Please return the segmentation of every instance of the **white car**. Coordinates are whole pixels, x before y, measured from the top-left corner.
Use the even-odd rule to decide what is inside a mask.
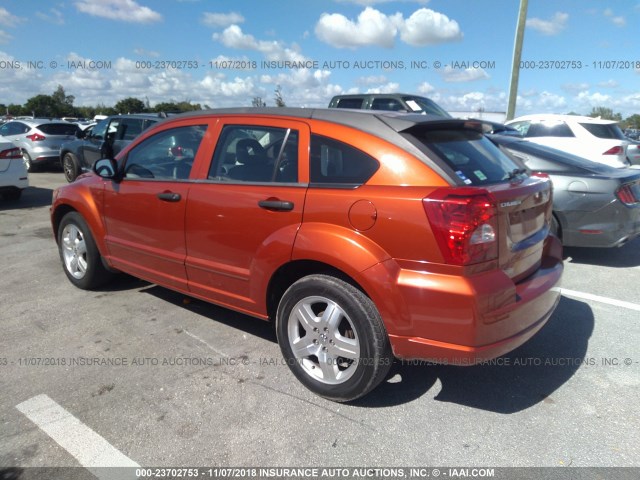
[[[628,167],[630,163],[627,157],[627,146],[631,143],[624,135],[616,121],[573,115],[538,114],[519,117],[505,124],[521,132],[524,139],[543,145],[561,150],[593,161],[620,168]]]
[[[28,188],[28,178],[27,169],[22,156],[22,152],[10,141],[0,136],[0,194],[6,200],[16,200],[20,198],[23,189]]]

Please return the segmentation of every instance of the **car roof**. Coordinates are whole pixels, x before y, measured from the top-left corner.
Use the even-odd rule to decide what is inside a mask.
[[[189,117],[208,116],[229,116],[238,115],[276,117],[285,117],[293,119],[324,121],[350,127],[377,135],[382,135],[386,132],[402,132],[418,125],[432,125],[447,124],[454,128],[462,128],[466,124],[480,123],[472,120],[445,118],[433,115],[426,115],[392,111],[382,111],[355,109],[313,108],[265,107],[263,108],[245,107],[239,108],[215,109],[183,113],[171,118],[181,119]]]
[[[604,119],[585,116],[573,115],[551,114],[532,114],[518,117],[506,123],[509,124],[520,121],[532,120],[535,121],[554,121],[577,122],[589,123],[606,124],[614,124],[619,122]]]

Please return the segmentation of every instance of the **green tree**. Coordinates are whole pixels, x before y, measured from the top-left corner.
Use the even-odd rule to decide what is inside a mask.
[[[593,117],[599,117],[608,120],[621,121],[623,116],[619,113],[614,113],[612,109],[605,107],[594,107],[588,116]]]
[[[23,110],[26,114],[35,116],[36,117],[57,117],[64,116],[64,113],[61,109],[59,104],[55,101],[53,97],[49,95],[40,94],[28,99],[24,105]]]
[[[70,116],[74,114],[75,110],[73,106],[73,103],[76,97],[72,95],[67,95],[62,85],[58,85],[57,89],[51,96],[56,105],[56,107],[59,113],[58,116]]]
[[[275,98],[274,96],[275,102],[277,107],[285,107],[286,105],[282,94],[282,90],[280,85],[277,85],[276,89],[275,90]]]
[[[126,114],[142,113],[146,111],[144,102],[141,100],[133,97],[129,97],[119,101],[115,104],[113,108],[117,113]]]
[[[252,100],[252,107],[266,107],[266,103],[263,101],[261,97],[254,97]]]
[[[201,104],[193,104],[186,100],[185,101],[177,102],[172,101],[170,102],[162,102],[157,104],[152,110],[156,112],[173,113],[179,113],[193,111],[202,110]]]
[[[625,128],[629,128],[640,129],[640,116],[639,114],[635,114],[625,119],[623,123]]]

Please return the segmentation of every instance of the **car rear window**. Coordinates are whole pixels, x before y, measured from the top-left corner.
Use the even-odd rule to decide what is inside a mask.
[[[586,129],[590,133],[595,136],[599,138],[606,139],[610,139],[625,140],[625,137],[621,130],[617,124],[605,124],[583,123],[579,124]]]
[[[569,126],[563,121],[544,121],[540,122],[535,122],[531,123],[527,131],[523,132],[525,137],[573,137],[575,136]]]
[[[53,135],[75,135],[78,130],[77,125],[68,123],[49,123],[45,124],[42,124],[37,127],[40,131],[46,134]]]
[[[465,185],[483,185],[499,183],[512,178],[515,172],[519,170],[520,166],[503,152],[480,132],[470,129],[437,128],[439,129],[418,129],[411,132],[414,137],[448,166]]]

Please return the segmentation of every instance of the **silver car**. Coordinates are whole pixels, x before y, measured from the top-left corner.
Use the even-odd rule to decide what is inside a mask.
[[[75,139],[79,129],[77,125],[65,121],[45,119],[22,119],[10,121],[0,127],[0,135],[13,142],[21,151],[23,159],[29,171],[33,171],[40,166],[49,163],[59,163],[60,148],[62,143]]]
[[[490,135],[491,139],[502,148],[523,162],[529,170],[549,175],[554,186],[552,231],[560,238],[565,246],[591,247],[609,247],[622,246],[630,240],[640,235],[640,170],[632,168],[615,168],[587,160],[565,152],[513,137],[498,135]]]

